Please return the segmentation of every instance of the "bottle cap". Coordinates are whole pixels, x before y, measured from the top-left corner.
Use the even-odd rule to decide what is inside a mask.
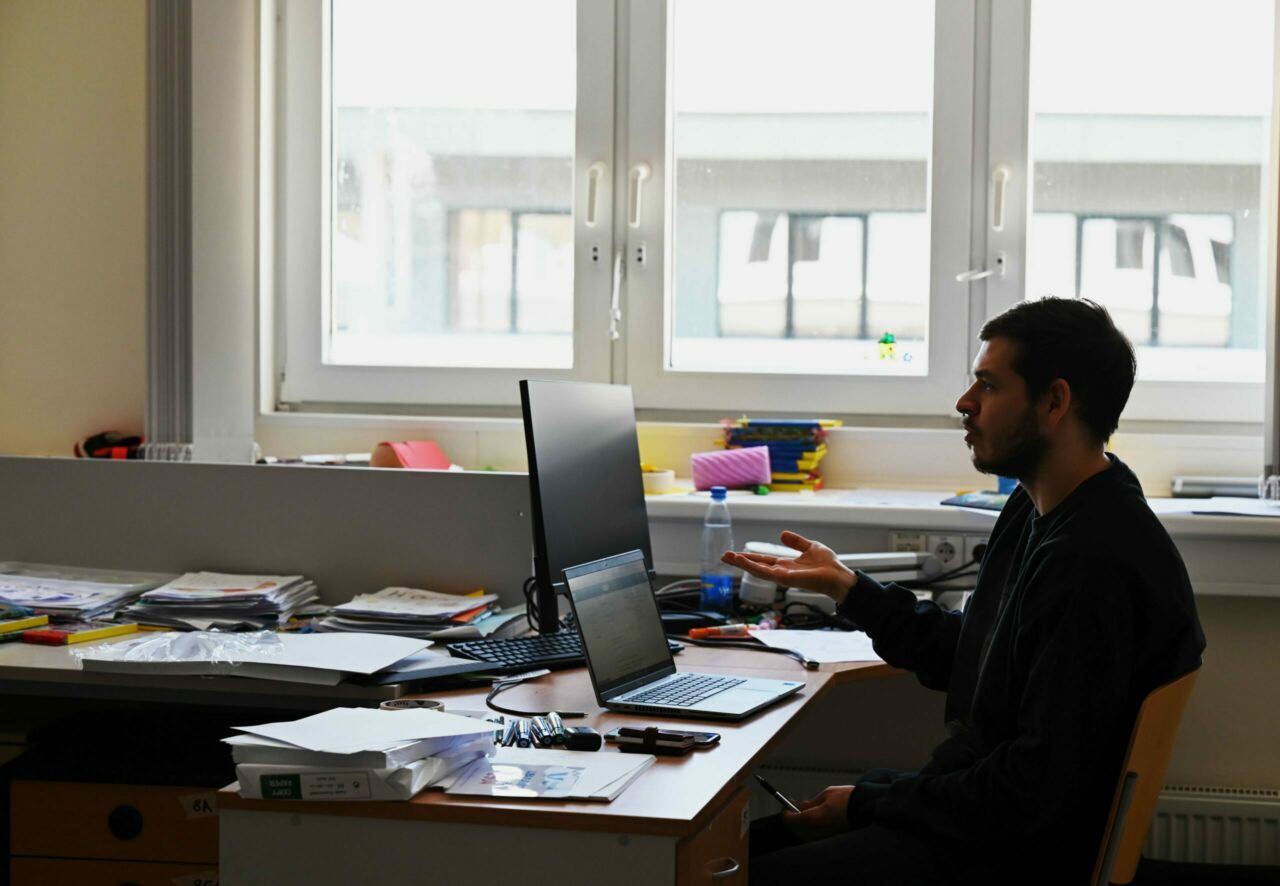
[[[726,499],[726,488],[723,486],[712,486],[710,489],[712,501],[721,501]]]

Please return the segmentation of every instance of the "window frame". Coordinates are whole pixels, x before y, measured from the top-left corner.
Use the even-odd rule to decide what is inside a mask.
[[[986,244],[986,267],[1003,267],[1003,273],[980,281],[985,297],[987,318],[995,316],[1021,302],[1025,293],[1032,196],[1029,184],[1032,172],[1030,100],[1032,6],[1036,0],[999,0],[991,16],[991,60],[986,191],[988,222],[982,229]],[[1139,375],[1123,414],[1123,421],[1220,422],[1258,423],[1264,420],[1266,382],[1194,381],[1169,381],[1142,379],[1142,348],[1138,348]],[[992,176],[1002,166],[1011,174],[1004,188],[1004,224],[998,232],[991,223],[996,191]],[[1275,159],[1263,167],[1260,188],[1263,216],[1276,199]],[[1268,274],[1263,298],[1276,310],[1275,279]],[[1273,110],[1280,62],[1279,52],[1273,68]],[[1274,253],[1276,231],[1269,230],[1266,238],[1268,254]],[[1271,132],[1276,139],[1276,119],[1271,120]],[[1268,155],[1274,158],[1274,144]],[[1280,14],[1276,28],[1280,34]]]
[[[328,0],[279,0],[280,10],[274,156],[277,213],[260,221],[272,230],[276,264],[270,384],[276,409],[323,408],[324,404],[419,406],[446,415],[449,407],[511,407],[517,402],[516,379],[531,376],[630,383],[639,408],[688,411],[739,410],[949,417],[977,347],[976,334],[986,320],[1021,301],[1025,287],[1030,215],[1030,68],[1032,0],[936,4],[933,138],[928,187],[931,239],[928,376],[920,377],[709,373],[663,368],[670,331],[673,179],[670,134],[668,2],[578,2],[578,93],[572,211],[575,236],[574,369],[458,369],[433,367],[325,366],[319,338],[306,330],[326,327],[329,298],[314,298],[328,287],[327,221],[332,202],[327,138],[308,140],[306,132],[326,131],[329,6]],[[1264,382],[1180,382],[1139,380],[1125,410],[1124,421],[1257,423],[1263,421]],[[650,165],[637,226],[628,225],[630,171],[641,161]],[[1274,215],[1277,122],[1273,115],[1271,160],[1262,171],[1263,214]],[[1002,230],[991,229],[996,167],[1008,168]],[[584,224],[588,168],[602,168],[593,229]],[[955,276],[967,268],[997,271],[985,279],[960,283]],[[622,288],[615,292],[613,260],[617,253],[625,257]],[[1274,315],[1276,280],[1268,275],[1264,297]],[[1267,230],[1267,260],[1275,267],[1275,231]],[[621,340],[611,341],[614,307],[620,308]],[[317,224],[289,224],[289,220],[310,218]],[[308,38],[315,52],[299,53]]]
[[[607,333],[612,277],[612,194],[608,186],[596,189],[596,224],[586,226],[587,171],[593,163],[609,164],[613,155],[614,81],[614,14],[611,4],[577,0],[577,96],[571,213],[574,221],[574,365],[572,369],[419,367],[332,365],[324,363],[331,298],[329,230],[333,211],[330,111],[332,6],[329,0],[281,0],[279,29],[276,152],[278,212],[262,223],[275,225],[278,268],[274,319],[280,334],[274,369],[277,408],[289,410],[317,403],[453,406],[513,406],[519,403],[518,380],[529,377],[605,381],[610,377],[610,343]],[[445,206],[446,213],[472,206]],[[313,223],[292,224],[295,219],[314,219]]]

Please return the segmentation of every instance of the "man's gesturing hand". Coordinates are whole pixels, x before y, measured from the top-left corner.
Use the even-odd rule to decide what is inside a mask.
[[[845,785],[828,787],[815,797],[799,804],[801,812],[783,812],[783,823],[794,835],[806,841],[823,839],[849,830],[848,805],[851,793],[856,789],[852,786]]]
[[[746,552],[725,552],[722,557],[723,562],[741,569],[759,578],[785,586],[820,592],[842,602],[856,582],[856,575],[839,561],[832,550],[819,542],[812,541],[792,532],[782,532],[781,543],[785,546],[801,552],[798,557],[791,559]]]

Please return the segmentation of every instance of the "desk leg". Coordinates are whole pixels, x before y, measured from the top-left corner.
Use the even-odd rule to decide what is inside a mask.
[[[749,791],[741,787],[700,833],[681,842],[677,848],[677,883],[681,886],[727,886],[731,884],[747,884],[748,874]]]

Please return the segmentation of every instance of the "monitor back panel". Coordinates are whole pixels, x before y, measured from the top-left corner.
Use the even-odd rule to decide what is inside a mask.
[[[301,466],[186,464],[51,458],[0,457],[0,560],[178,573],[200,569],[243,573],[304,574],[317,582],[322,600],[333,605],[386,586],[401,585],[458,593],[480,588],[497,593],[505,605],[523,604],[522,583],[531,573],[531,533],[528,477],[518,473],[446,472]]]

